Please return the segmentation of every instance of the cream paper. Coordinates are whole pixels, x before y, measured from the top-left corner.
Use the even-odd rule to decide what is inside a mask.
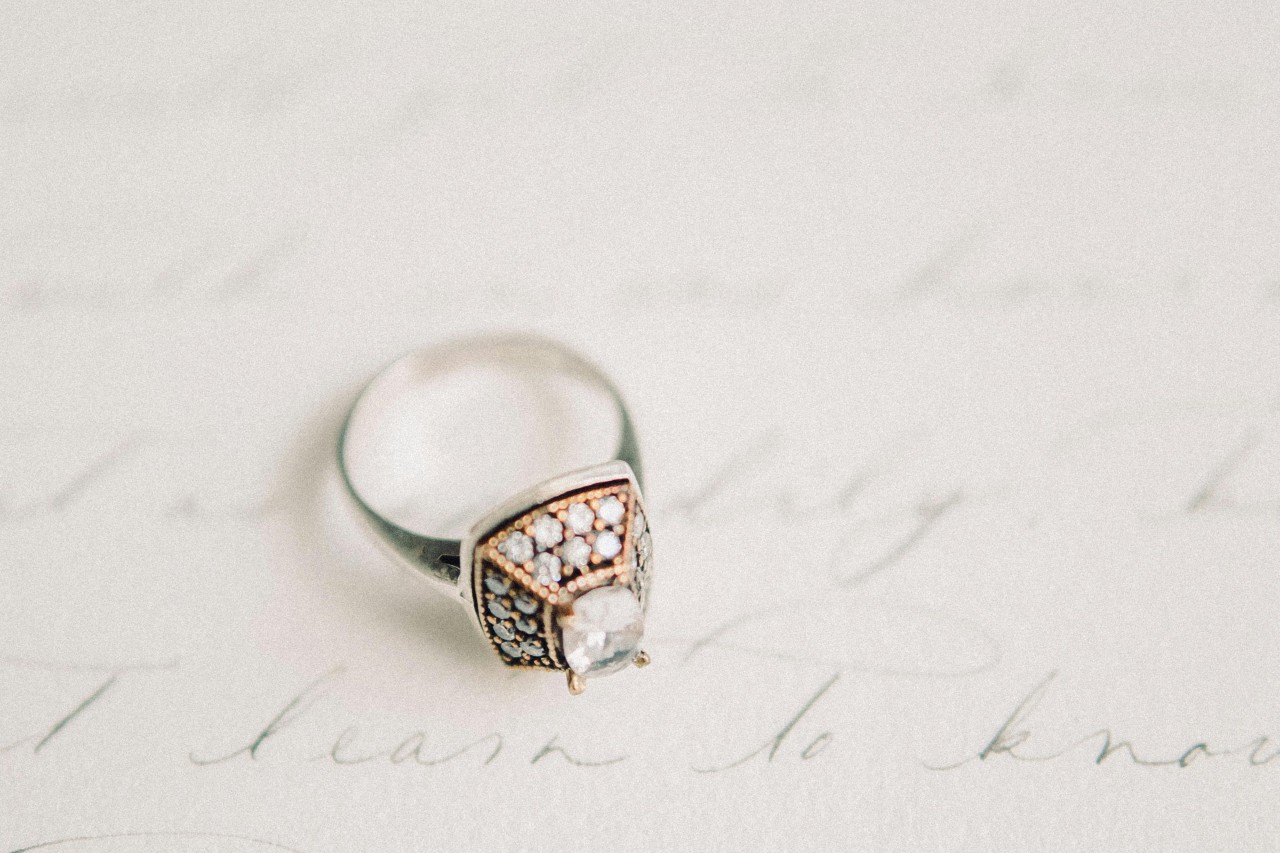
[[[1278,840],[1280,525],[1280,18],[1268,3],[872,4],[215,5],[7,4],[0,20],[0,850],[140,851],[1013,850],[1274,850]],[[645,449],[657,571],[647,637],[653,666],[599,681],[573,699],[560,679],[506,672],[451,605],[392,568],[358,534],[332,483],[333,432],[354,388],[394,353],[462,333],[503,328],[551,335],[593,355],[630,398]]]

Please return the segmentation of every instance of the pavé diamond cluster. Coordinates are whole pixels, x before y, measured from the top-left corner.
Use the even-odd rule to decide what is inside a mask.
[[[651,563],[652,543],[638,491],[630,479],[569,492],[526,512],[491,531],[479,540],[474,558],[475,603],[482,627],[507,665],[567,670],[571,692],[581,692],[583,678],[613,673],[633,663],[644,666],[648,657],[641,651]]]

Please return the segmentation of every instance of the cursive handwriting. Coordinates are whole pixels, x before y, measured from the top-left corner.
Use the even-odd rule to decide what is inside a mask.
[[[97,672],[106,671],[106,677],[97,683],[90,692],[81,695],[70,709],[56,719],[45,729],[0,745],[0,754],[11,752],[29,744],[33,754],[38,754],[48,746],[77,720],[83,717],[111,691],[124,675],[132,671],[171,669],[177,665],[176,661],[160,664],[144,664],[124,665],[108,668],[91,665],[78,666],[61,663],[13,657],[0,656],[0,666],[56,672]]]
[[[504,750],[505,740],[500,732],[490,732],[459,747],[436,753],[429,752],[427,731],[418,730],[394,739],[390,746],[372,747],[363,744],[359,726],[349,725],[340,732],[326,751],[312,758],[342,766],[366,764],[378,761],[393,765],[437,766],[452,762],[470,754],[480,757],[480,766],[491,765]],[[258,760],[265,745],[276,739],[308,713],[325,694],[325,688],[347,668],[338,665],[313,681],[293,697],[245,742],[229,751],[207,756],[194,750],[188,754],[189,760],[198,767],[220,764],[237,759]],[[628,756],[617,756],[601,759],[588,759],[572,754],[560,744],[558,735],[553,735],[527,762],[532,765],[555,755],[573,767],[601,767],[624,761]]]
[[[1029,720],[1058,675],[1053,671],[1027,693],[998,728],[992,738],[977,752],[953,763],[938,765],[925,763],[926,768],[937,771],[949,771],[977,762],[986,762],[1000,757],[1019,762],[1049,762],[1075,755],[1082,755],[1095,765],[1100,765],[1117,755],[1136,766],[1186,768],[1198,759],[1241,757],[1252,767],[1265,766],[1280,757],[1280,747],[1272,748],[1272,737],[1261,735],[1244,744],[1233,747],[1217,747],[1201,740],[1165,755],[1138,749],[1130,739],[1120,737],[1110,728],[1104,727],[1070,741],[1064,746],[1039,747],[1037,742],[1044,739],[1034,733]]]
[[[334,735],[319,735],[322,750],[316,751],[316,728],[300,726],[348,668],[339,664],[315,678],[281,704],[278,709],[228,748],[190,750],[185,754],[192,765],[205,767],[239,761],[255,762],[265,759],[322,761],[338,767],[379,763],[390,766],[436,767],[469,759],[473,767],[489,767],[503,758],[528,765],[552,764],[583,769],[606,767],[630,760],[630,755],[592,749],[589,743],[564,744],[559,733],[545,734],[526,752],[500,731],[492,731],[447,742],[423,728],[392,736],[369,735],[359,724],[347,724]],[[1092,766],[1122,760],[1136,766],[1186,768],[1201,760],[1235,758],[1250,767],[1268,766],[1280,760],[1280,741],[1263,733],[1243,743],[1225,746],[1201,738],[1171,751],[1144,747],[1110,727],[1100,727],[1079,736],[1050,733],[1036,723],[1036,712],[1058,676],[1052,671],[1023,696],[979,749],[947,763],[922,762],[931,771],[945,771],[1002,760],[1024,763],[1041,763],[1083,756]],[[0,657],[0,667],[38,667],[60,672],[101,672],[99,677],[41,729],[0,746],[0,755],[11,756],[25,746],[29,756],[39,757],[53,744],[70,737],[78,722],[96,710],[131,673],[175,668],[176,664],[82,667]],[[689,764],[689,770],[703,774],[724,772],[758,759],[769,765],[787,755],[806,763],[824,753],[836,738],[835,730],[821,726],[803,730],[843,675],[837,671],[820,684],[778,728],[755,747],[728,760],[709,764]]]
[[[767,751],[766,761],[772,762],[795,727],[813,708],[838,680],[841,674],[836,673],[817,690],[803,705],[781,728],[775,735],[753,751],[725,765],[709,767],[693,767],[695,771],[702,773],[713,773],[725,771],[742,765],[759,755]],[[825,731],[813,738],[799,753],[800,758],[807,761],[815,757],[826,749],[834,737],[833,732]]]

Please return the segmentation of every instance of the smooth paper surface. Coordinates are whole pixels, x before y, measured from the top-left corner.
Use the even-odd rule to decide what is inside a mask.
[[[0,850],[134,851],[1007,850],[1274,850],[1280,835],[1275,799],[1280,781],[1280,212],[1280,17],[1271,4],[432,4],[424,6],[9,4],[0,12]],[[560,677],[506,671],[457,607],[387,562],[350,517],[333,478],[335,430],[357,387],[395,354],[462,334],[506,329],[552,336],[591,356],[631,402],[644,453],[656,568],[647,635],[653,666],[600,680],[572,698]]]

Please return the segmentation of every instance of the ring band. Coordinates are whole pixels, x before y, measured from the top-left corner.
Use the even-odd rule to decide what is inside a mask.
[[[347,491],[376,539],[393,558],[431,580],[437,588],[465,604],[504,665],[566,672],[570,693],[581,693],[587,677],[613,673],[631,664],[646,666],[649,656],[640,649],[652,570],[652,541],[641,493],[641,468],[634,426],[621,395],[607,376],[587,360],[556,343],[541,338],[508,336],[474,338],[405,354],[378,373],[356,397],[338,438],[338,468]],[[575,385],[606,401],[617,430],[609,457],[537,481],[477,517],[462,537],[400,521],[364,488],[370,459],[395,470],[379,436],[414,402],[439,418],[451,395],[432,391],[431,383],[466,382],[468,370],[505,368],[533,378],[532,400],[487,421],[504,420],[518,430],[551,395],[549,382],[557,380]],[[474,448],[482,458],[513,451],[505,444],[497,448]],[[411,421],[400,429],[416,440],[427,431]],[[429,448],[436,460],[448,458],[452,448]],[[436,493],[460,484],[456,478],[450,483],[434,483]],[[456,509],[436,507],[438,515]]]

